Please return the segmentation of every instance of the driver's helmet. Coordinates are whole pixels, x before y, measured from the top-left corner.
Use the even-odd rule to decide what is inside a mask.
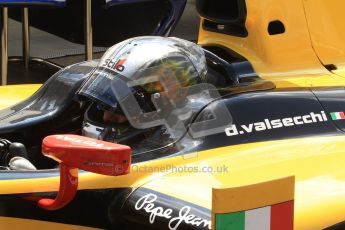
[[[93,100],[86,112],[82,129],[82,134],[86,136],[111,142],[118,143],[130,144],[136,140],[146,138],[141,135],[151,135],[156,127],[150,112],[159,110],[156,105],[152,102],[152,98],[159,96],[159,94],[168,90],[170,97],[165,101],[176,106],[183,103],[185,96],[177,93],[180,88],[190,86],[204,81],[207,70],[205,56],[203,50],[197,45],[191,42],[177,38],[169,37],[162,37],[146,36],[129,39],[115,45],[107,50],[101,59],[97,67],[82,86],[78,92],[80,96]],[[119,122],[114,122],[104,121],[104,113],[119,114],[126,118]],[[150,122],[143,121],[144,114],[149,115]]]

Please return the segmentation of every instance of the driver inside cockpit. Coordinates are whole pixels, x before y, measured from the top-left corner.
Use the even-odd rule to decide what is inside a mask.
[[[183,135],[183,131],[172,134],[171,130],[167,130],[166,123],[173,110],[185,107],[186,92],[179,90],[203,82],[207,71],[205,56],[202,48],[191,42],[176,38],[154,37],[136,37],[126,40],[112,47],[104,54],[97,67],[83,85],[78,92],[81,98],[88,99],[92,101],[85,114],[81,135],[111,142],[130,145],[134,155],[162,148],[171,144]]]
[[[128,145],[132,148],[132,161],[139,161],[161,157],[180,151],[181,147],[174,144],[186,135],[188,122],[193,119],[193,115],[209,102],[201,97],[196,96],[192,99],[189,88],[213,81],[208,74],[206,77],[207,68],[204,50],[196,44],[179,38],[144,36],[126,40],[108,49],[77,92],[79,102],[88,106],[85,111],[80,134],[91,138]],[[29,165],[20,168],[34,168]]]

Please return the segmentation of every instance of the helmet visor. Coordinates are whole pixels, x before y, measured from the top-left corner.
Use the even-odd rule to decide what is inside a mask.
[[[128,79],[120,74],[113,71],[109,71],[108,69],[104,68],[97,68],[94,72],[83,85],[79,90],[78,94],[84,96],[93,100],[106,106],[110,109],[116,109],[119,103],[118,99],[124,98],[131,94],[132,94],[132,90],[127,86]]]
[[[121,73],[115,70],[105,67],[98,67],[79,90],[78,94],[102,103],[107,106],[112,110],[117,109],[119,105],[122,107],[130,104],[125,103],[133,103],[132,99],[136,98],[141,107],[145,104],[150,103],[152,94],[167,91],[173,92],[180,88],[196,84],[200,82],[197,71],[189,61],[182,60],[178,58],[173,59],[169,58],[170,60],[165,62],[161,60],[160,64],[149,68],[141,68],[134,72]],[[139,100],[146,100],[142,102]]]

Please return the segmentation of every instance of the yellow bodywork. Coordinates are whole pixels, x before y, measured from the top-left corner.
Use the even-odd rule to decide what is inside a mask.
[[[295,229],[321,229],[345,220],[345,136],[322,136],[264,142],[230,146],[208,150],[184,156],[155,160],[132,165],[131,173],[117,178],[89,173],[80,174],[80,183],[78,189],[133,187],[141,186],[211,209],[212,199],[212,188],[224,188],[244,186],[291,176],[295,176],[295,212],[294,225]],[[255,71],[261,78],[271,81],[279,88],[345,86],[345,20],[344,16],[345,0],[246,0],[247,12],[246,27],[248,31],[248,37],[238,37],[202,30],[202,19],[198,41],[200,45],[216,45],[235,51],[247,59],[253,66]],[[11,180],[0,181],[0,194],[45,192],[44,191],[58,191],[59,177],[54,178]],[[40,85],[20,85],[0,87],[1,108],[15,103],[31,95]],[[271,36],[267,31],[268,22],[279,19],[285,26],[285,33]],[[171,171],[158,172],[150,169],[180,167],[198,168],[200,172],[177,172]],[[10,218],[0,218],[0,228],[7,223],[12,227],[15,222]],[[203,167],[218,169],[223,168],[223,172],[206,173],[202,171]],[[337,70],[328,70],[325,65],[335,65]],[[62,224],[58,229],[64,229]]]
[[[17,85],[1,86],[0,89],[0,109],[3,109],[10,106],[15,104],[27,98],[37,91],[37,89],[42,85],[36,84],[31,84],[33,85],[26,84],[28,85]]]
[[[345,19],[343,11],[345,7],[345,0],[246,0],[247,16],[245,25],[248,31],[248,37],[238,37],[202,30],[203,19],[201,18],[199,37],[199,45],[216,45],[235,51],[247,59],[253,66],[256,73],[262,78],[273,82],[277,88],[312,87],[345,86]],[[248,184],[292,175],[296,176],[295,207],[295,229],[321,229],[343,221],[345,217],[345,173],[343,169],[344,151],[344,137],[322,137],[259,143],[233,147],[229,161],[231,169],[231,175],[217,175],[218,181],[229,183],[229,187]],[[267,30],[269,21],[280,20],[285,25],[285,33],[270,36]],[[194,193],[198,200],[210,194],[200,196]],[[328,65],[333,65],[335,69],[326,69]],[[225,157],[217,160],[221,162],[227,161]],[[223,148],[211,151],[223,152]],[[222,182],[218,186],[225,186]]]
[[[199,39],[198,41],[200,45],[215,45],[225,47],[238,53],[251,62],[256,72],[260,77],[274,82],[278,88],[295,87],[343,86],[345,83],[344,65],[345,59],[345,47],[344,43],[345,37],[345,30],[344,17],[342,11],[345,6],[345,2],[341,0],[288,0],[246,0],[247,12],[246,27],[248,31],[248,36],[244,38],[206,31],[201,29],[199,33]],[[279,20],[285,25],[285,34],[269,35],[267,29],[269,22]],[[338,70],[332,71],[327,70],[324,66],[332,64],[336,66]],[[202,19],[200,27],[202,28]]]
[[[23,219],[19,218],[1,217],[0,218],[0,229],[8,229],[19,230],[23,229],[30,230],[44,229],[55,230],[64,230],[62,229],[71,230],[96,230],[96,228],[86,227],[74,225],[71,225],[56,223],[44,221],[32,220]]]
[[[321,229],[344,220],[345,202],[345,168],[343,163],[345,159],[345,136],[333,137],[323,137],[303,138],[237,145],[213,149],[190,154],[191,157],[185,156],[156,160],[138,164],[133,164],[131,173],[117,178],[89,173],[81,174],[79,178],[80,182],[78,189],[142,187],[154,190],[195,204],[206,208],[211,209],[212,199],[212,188],[227,188],[244,186],[291,176],[295,176],[295,229]],[[10,180],[0,181],[0,194],[23,193],[30,193],[48,191],[58,191],[59,177],[54,178]],[[160,173],[151,169],[169,168],[183,167],[198,168],[198,172],[177,172],[172,170]],[[213,168],[214,173],[202,172],[203,167]],[[145,165],[147,170],[138,168]]]

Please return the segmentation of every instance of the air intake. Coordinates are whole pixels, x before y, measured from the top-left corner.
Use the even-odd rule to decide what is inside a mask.
[[[245,26],[246,16],[247,14],[246,9],[246,5],[244,0],[197,0],[196,5],[199,15],[204,18],[203,25],[203,29],[209,31],[227,34],[235,36],[246,37],[248,33]]]

